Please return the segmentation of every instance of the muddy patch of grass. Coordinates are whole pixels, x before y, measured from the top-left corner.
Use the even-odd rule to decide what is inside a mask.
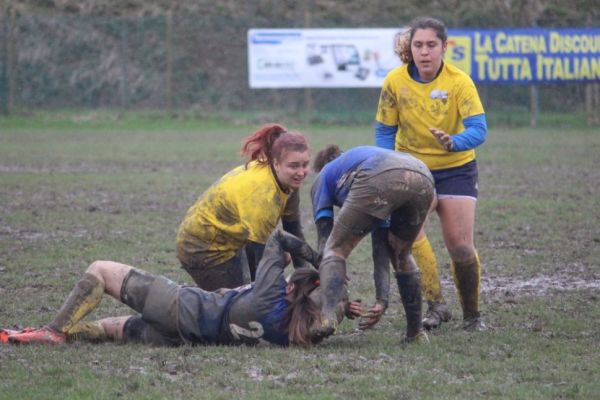
[[[429,220],[427,230],[439,260],[443,289],[455,319],[430,334],[431,346],[401,346],[405,321],[394,282],[390,307],[377,328],[367,332],[358,331],[354,323],[345,320],[337,336],[312,349],[201,347],[157,348],[135,345],[77,343],[69,346],[47,347],[0,346],[0,398],[232,398],[449,398],[595,398],[600,393],[598,344],[600,323],[600,230],[598,171],[594,161],[600,149],[599,130],[492,129],[487,143],[477,152],[480,168],[480,195],[476,226],[476,242],[482,261],[482,309],[491,331],[480,334],[467,334],[460,329],[460,310],[436,218]],[[192,280],[180,269],[175,256],[175,232],[186,211],[200,193],[225,172],[242,162],[238,155],[242,138],[256,127],[203,125],[177,121],[145,122],[125,128],[120,121],[76,121],[47,129],[46,123],[29,123],[0,132],[0,326],[39,325],[50,320],[86,266],[98,259],[110,259],[134,265],[187,284]],[[374,298],[369,240],[362,242],[348,260],[351,295],[370,305]],[[372,142],[372,126],[344,127],[304,127],[315,152],[326,143],[336,142],[344,148]],[[316,239],[308,192],[312,179],[301,189],[302,219],[309,242]],[[129,309],[107,298],[89,318],[129,314]]]

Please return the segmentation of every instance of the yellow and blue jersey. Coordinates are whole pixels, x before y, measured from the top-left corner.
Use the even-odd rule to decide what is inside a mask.
[[[297,195],[288,194],[280,187],[270,166],[253,162],[245,166],[239,166],[228,173],[204,192],[194,205],[189,210],[179,229],[177,236],[177,244],[201,241],[208,246],[209,253],[205,262],[208,267],[218,265],[232,258],[237,250],[250,241],[265,244],[282,216],[292,220],[297,214]],[[286,207],[289,199],[291,203]]]
[[[386,126],[397,128],[395,135],[395,149],[412,155],[424,162],[432,170],[449,168],[463,165],[475,158],[475,151],[472,147],[462,151],[448,151],[443,148],[429,130],[429,128],[438,128],[451,135],[456,135],[465,131],[464,120],[485,113],[475,85],[468,75],[453,65],[445,62],[440,73],[432,82],[419,82],[412,78],[409,69],[409,65],[404,65],[391,71],[384,80],[375,121]]]
[[[342,207],[350,191],[355,175],[361,171],[377,174],[392,169],[402,169],[414,171],[430,177],[430,174],[426,166],[415,158],[409,155],[373,146],[357,146],[344,152],[338,157],[325,165],[315,180],[311,188],[311,194],[314,220],[316,221],[323,217],[333,217],[334,206]],[[364,206],[369,207],[368,201]]]

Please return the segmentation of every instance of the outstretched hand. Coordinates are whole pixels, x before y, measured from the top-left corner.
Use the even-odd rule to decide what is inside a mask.
[[[358,317],[361,317],[364,311],[360,298],[349,302],[345,311],[345,314],[347,318],[352,320]]]
[[[429,128],[430,132],[434,135],[437,140],[447,151],[451,151],[453,147],[452,141],[450,135],[445,132],[442,130],[435,128]]]
[[[385,307],[379,303],[374,303],[376,304],[367,311],[367,312],[362,314],[359,323],[359,329],[364,330],[371,328],[379,322],[385,311]]]

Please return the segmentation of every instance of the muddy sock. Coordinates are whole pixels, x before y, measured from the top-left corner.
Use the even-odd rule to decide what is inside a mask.
[[[421,285],[422,295],[425,300],[429,302],[435,302],[446,303],[441,292],[441,287],[436,256],[430,243],[426,235],[423,239],[414,242],[412,246],[412,254],[419,268],[421,275]]]
[[[378,228],[371,233],[373,270],[373,275],[375,286],[376,301],[382,304],[387,308],[389,302],[390,280],[390,251],[388,241],[388,236],[389,230],[386,228]]]
[[[396,273],[396,277],[401,298],[406,313],[407,329],[406,337],[413,337],[422,330],[422,302],[420,282],[420,275],[418,271],[414,272],[404,273],[400,272]]]
[[[452,272],[454,280],[459,296],[463,312],[463,318],[466,319],[480,316],[479,309],[479,304],[480,264],[478,256],[476,254],[474,258],[466,262],[452,262]]]
[[[104,292],[104,286],[93,274],[85,273],[72,290],[53,321],[48,326],[52,329],[58,332],[67,333],[73,326],[98,305]]]
[[[105,341],[109,339],[105,331],[103,326],[100,321],[88,321],[84,322],[79,322],[72,326],[68,331],[69,340],[83,340],[96,342]]]
[[[346,274],[346,264],[344,259],[336,256],[331,256],[324,259],[319,270],[320,278],[320,285],[322,289],[321,295],[322,301],[322,312],[328,317],[334,317],[337,305],[343,293]]]

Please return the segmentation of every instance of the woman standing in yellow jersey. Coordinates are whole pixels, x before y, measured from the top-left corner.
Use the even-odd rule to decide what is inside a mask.
[[[310,155],[307,141],[303,135],[289,132],[282,125],[272,124],[263,127],[245,139],[241,152],[248,160],[246,164],[233,169],[205,191],[189,210],[179,229],[177,236],[177,255],[183,267],[192,277],[198,286],[206,290],[237,287],[254,280],[254,272],[263,252],[265,243],[281,218],[283,229],[303,239],[300,222],[298,189],[308,173]],[[295,266],[302,265],[301,261],[294,258]]]
[[[440,219],[444,240],[452,261],[452,272],[463,310],[463,329],[478,331],[486,328],[480,316],[479,303],[480,263],[474,244],[474,229],[478,173],[474,149],[485,141],[487,130],[485,115],[476,87],[469,76],[457,68],[444,62],[443,58],[447,45],[447,29],[440,20],[425,17],[413,20],[408,31],[397,39],[396,50],[404,65],[393,70],[386,76],[380,96],[376,118],[375,139],[378,146],[406,152],[420,159],[429,167],[435,180],[437,198],[433,205]],[[423,291],[429,307],[422,324],[427,328],[434,328],[451,318],[441,292],[436,258],[424,231],[420,231],[411,251],[421,270]]]

